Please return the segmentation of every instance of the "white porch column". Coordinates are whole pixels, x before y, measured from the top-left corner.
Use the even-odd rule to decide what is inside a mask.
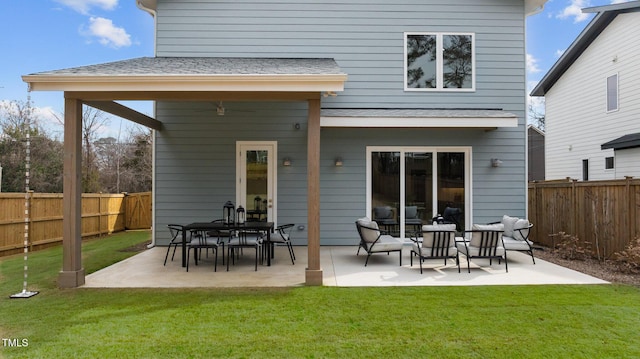
[[[305,275],[307,285],[323,285],[323,274],[320,265],[320,108],[321,110],[320,98],[308,100],[308,131],[307,168],[308,174],[307,178],[308,184],[308,264]]]
[[[63,288],[71,288],[80,286],[85,283],[85,271],[82,266],[81,249],[81,202],[82,188],[81,181],[82,149],[81,143],[82,127],[82,103],[79,99],[65,98],[64,133],[63,188],[63,266],[58,278],[58,287]]]

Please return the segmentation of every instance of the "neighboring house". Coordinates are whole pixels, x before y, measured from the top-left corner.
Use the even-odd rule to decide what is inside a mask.
[[[404,227],[408,206],[426,223],[448,206],[460,207],[464,226],[498,220],[504,214],[527,216],[525,17],[540,10],[546,0],[391,1],[387,0],[318,2],[308,0],[252,1],[191,1],[137,0],[138,5],[156,18],[156,56],[23,76],[33,90],[65,90],[66,107],[65,128],[65,176],[76,179],[79,172],[79,120],[82,102],[154,128],[154,244],[165,245],[170,241],[166,224],[213,220],[222,217],[224,203],[229,200],[244,207],[249,215],[279,223],[295,223],[294,244],[308,244],[307,284],[322,284],[319,245],[358,245],[355,221],[358,217],[373,217],[377,207],[391,207],[393,219],[400,223],[397,235],[407,237],[412,227]],[[76,286],[84,276],[79,255],[78,184],[65,184],[66,255],[60,280],[62,286]],[[156,100],[154,119],[122,107],[113,100]]]
[[[625,3],[584,9],[583,12],[598,13],[573,43],[544,77],[532,92],[532,96],[545,96],[546,170],[546,179],[551,180],[569,177],[581,180],[596,180],[619,179],[629,176],[640,177],[640,61],[640,0]]]
[[[545,133],[535,126],[529,125],[527,133],[528,133],[528,181],[541,181],[545,179]]]

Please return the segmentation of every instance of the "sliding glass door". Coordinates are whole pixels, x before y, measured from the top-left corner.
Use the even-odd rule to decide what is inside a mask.
[[[459,230],[464,230],[465,216],[468,207],[469,165],[470,148],[390,147],[371,147],[367,149],[368,197],[367,204],[369,216],[378,222],[379,226],[399,237],[409,237],[411,233],[420,229],[421,225],[431,223],[432,218],[445,212],[445,208],[459,208],[461,213],[458,219],[460,223]]]

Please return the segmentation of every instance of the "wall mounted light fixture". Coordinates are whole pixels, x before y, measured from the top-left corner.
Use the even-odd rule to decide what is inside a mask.
[[[222,116],[224,116],[225,112],[225,108],[223,106],[222,102],[219,102],[216,107],[217,115]]]
[[[285,166],[291,166],[291,159],[289,157],[285,157],[283,160],[283,161],[282,165]]]
[[[491,161],[491,166],[494,167],[500,167],[503,163],[504,162],[499,159],[495,158],[492,158]]]
[[[338,157],[335,159],[335,163],[334,163],[336,167],[342,167],[343,165],[343,161],[342,157]]]

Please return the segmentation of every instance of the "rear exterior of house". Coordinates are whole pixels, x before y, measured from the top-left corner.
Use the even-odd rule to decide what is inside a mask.
[[[320,244],[325,245],[354,245],[359,241],[354,222],[358,217],[374,217],[375,207],[391,207],[395,220],[404,224],[406,208],[415,207],[424,223],[449,206],[462,208],[464,225],[498,220],[504,213],[525,218],[527,170],[525,82],[525,16],[545,1],[471,0],[457,1],[415,0],[399,3],[381,0],[320,2],[307,0],[257,1],[156,1],[144,2],[156,18],[156,57],[218,57],[230,59],[332,59],[348,77],[342,92],[328,92],[321,98],[320,169]],[[280,223],[295,223],[294,244],[307,244],[307,102],[260,100],[235,102],[213,97],[208,101],[156,101],[156,117],[164,127],[155,133],[154,222],[156,244],[168,244],[167,224],[207,221],[222,217],[224,203],[228,201],[245,208],[251,216]],[[398,226],[397,236],[408,236],[410,227]]]
[[[640,5],[636,1],[587,9],[596,16],[533,91],[532,95],[545,97],[546,180],[570,178],[581,180],[600,180],[623,179],[627,176],[640,177],[640,126],[638,122],[640,114],[640,67],[637,59],[640,54]]]

